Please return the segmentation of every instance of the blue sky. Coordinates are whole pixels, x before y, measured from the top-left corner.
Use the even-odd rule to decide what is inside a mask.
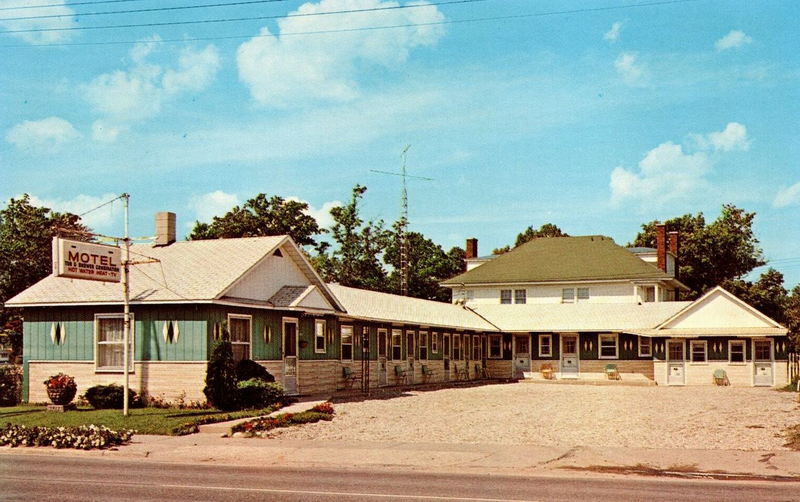
[[[223,7],[99,15],[85,13],[187,6],[189,1],[131,0],[41,8],[33,6],[60,4],[57,0],[1,0],[0,17],[0,201],[28,192],[37,203],[80,214],[123,192],[131,193],[131,233],[150,236],[156,210],[176,211],[180,234],[187,234],[195,220],[207,221],[260,192],[305,200],[324,225],[329,207],[347,200],[355,183],[367,185],[362,215],[392,222],[399,214],[399,179],[370,171],[400,169],[400,151],[409,143],[408,172],[434,180],[409,182],[411,227],[448,248],[477,236],[482,254],[509,243],[527,226],[553,222],[572,235],[605,234],[623,244],[633,239],[643,222],[702,211],[712,221],[726,202],[757,212],[755,229],[767,256],[785,274],[789,287],[800,282],[800,142],[797,137],[800,114],[800,5],[789,0],[749,1],[696,0],[683,2],[486,0],[451,3],[369,0],[275,1]],[[122,233],[122,208],[117,203],[84,216],[97,232]],[[103,29],[86,28],[268,16],[272,19]],[[63,16],[13,21],[10,17]],[[324,16],[320,12],[370,10]],[[78,28],[66,31],[19,31]]]

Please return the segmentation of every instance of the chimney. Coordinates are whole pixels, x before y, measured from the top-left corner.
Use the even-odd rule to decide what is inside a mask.
[[[657,261],[657,267],[666,273],[667,262],[666,257],[667,248],[666,247],[666,224],[656,224],[656,239]]]
[[[669,251],[674,257],[674,277],[678,280],[678,269],[679,261],[678,263],[679,243],[679,235],[678,231],[669,231],[668,234],[668,247]]]
[[[155,246],[165,246],[174,243],[176,240],[176,214],[171,212],[158,212],[155,217],[156,233]]]
[[[466,240],[466,250],[465,257],[466,259],[477,258],[478,256],[478,240],[475,238],[470,238]]]

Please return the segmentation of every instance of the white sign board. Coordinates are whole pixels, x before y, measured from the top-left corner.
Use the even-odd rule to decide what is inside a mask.
[[[121,282],[121,248],[114,246],[53,238],[53,275],[63,277],[111,282]]]

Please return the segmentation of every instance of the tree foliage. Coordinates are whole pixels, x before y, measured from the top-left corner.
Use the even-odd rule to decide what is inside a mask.
[[[197,221],[188,239],[193,240],[281,235],[290,235],[298,245],[311,245],[315,244],[314,236],[322,231],[313,217],[307,213],[309,207],[307,203],[294,200],[287,200],[277,195],[268,198],[267,194],[261,193],[246,201],[241,207],[235,206],[222,217],[214,217],[212,222],[208,224]]]
[[[708,290],[724,282],[740,278],[757,267],[765,264],[763,253],[752,229],[755,213],[747,212],[731,204],[724,204],[718,218],[708,225],[702,212],[695,215],[687,214],[665,221],[669,231],[678,231],[680,242],[678,257],[680,280],[691,289],[689,299],[696,298]],[[633,246],[656,247],[656,226],[659,222],[653,221],[642,225],[642,231],[637,234]]]
[[[528,226],[525,230],[517,235],[514,246],[517,247],[530,241],[536,238],[553,237],[568,237],[569,235],[561,230],[557,225],[550,223],[545,223],[535,230],[533,226]],[[511,250],[512,249],[509,245],[495,249],[491,252],[494,254],[502,254]]]
[[[237,408],[237,382],[231,342],[226,340],[217,340],[212,346],[210,358],[207,364],[206,385],[203,391],[208,402],[219,410],[232,410]]]

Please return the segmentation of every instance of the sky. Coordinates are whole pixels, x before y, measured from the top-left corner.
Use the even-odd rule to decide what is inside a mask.
[[[0,0],[0,205],[28,193],[35,204],[80,214],[96,232],[120,236],[123,231],[123,210],[120,201],[89,211],[123,193],[129,193],[131,236],[153,235],[155,211],[177,212],[179,235],[188,235],[195,221],[207,222],[259,193],[303,200],[321,225],[330,225],[329,208],[348,201],[354,184],[366,185],[361,216],[390,223],[400,217],[400,178],[373,171],[398,172],[406,145],[408,174],[429,179],[408,179],[410,227],[448,248],[478,237],[480,255],[510,243],[525,227],[553,223],[572,235],[607,234],[623,245],[633,240],[642,223],[701,212],[712,222],[726,202],[757,213],[754,229],[770,265],[784,273],[788,288],[800,283],[800,33],[800,4],[790,0],[579,1],[575,0],[322,0],[318,1],[154,0]]]

